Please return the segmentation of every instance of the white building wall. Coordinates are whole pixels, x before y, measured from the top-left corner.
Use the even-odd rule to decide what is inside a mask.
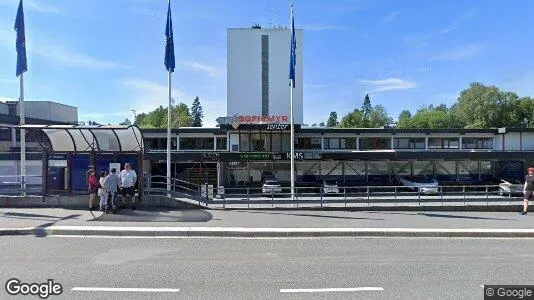
[[[240,29],[228,29],[227,36],[227,115],[262,115],[262,35],[268,35],[269,53],[269,115],[290,115],[289,61],[290,49],[290,29],[264,29],[242,28]],[[296,124],[302,124],[303,116],[303,61],[302,57],[303,39],[303,30],[296,30],[297,48],[296,53],[297,57],[296,70],[296,83],[294,91],[294,115]]]

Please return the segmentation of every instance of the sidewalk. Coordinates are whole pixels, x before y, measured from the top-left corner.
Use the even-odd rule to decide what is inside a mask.
[[[534,237],[534,215],[521,216],[516,212],[447,212],[397,211],[363,211],[359,212],[341,211],[277,210],[173,210],[157,209],[132,211],[127,208],[117,215],[81,210],[53,208],[0,209],[0,235],[15,235],[19,234],[44,236],[52,234],[71,235],[153,236],[170,236],[255,237],[264,236],[269,237],[292,236],[479,236],[502,237]]]

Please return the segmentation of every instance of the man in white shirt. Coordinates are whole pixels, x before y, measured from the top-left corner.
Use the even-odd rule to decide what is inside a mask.
[[[125,208],[127,198],[131,199],[132,206],[132,210],[136,210],[135,193],[135,186],[137,179],[136,171],[132,170],[130,163],[126,163],[124,167],[126,168],[120,172],[119,176],[120,180],[120,184],[122,192],[122,204]]]

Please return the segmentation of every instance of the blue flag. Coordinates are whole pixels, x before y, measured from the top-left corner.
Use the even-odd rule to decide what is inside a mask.
[[[166,37],[165,61],[165,65],[166,69],[170,72],[174,72],[175,64],[174,45],[173,41],[173,37],[172,20],[171,13],[170,0],[169,1],[168,12],[167,16],[166,29],[165,33]]]
[[[293,4],[291,4],[291,41],[290,56],[289,77],[290,81],[291,79],[290,86],[291,84],[293,89],[295,86],[295,77],[296,55],[296,43],[295,30],[294,21]]]
[[[17,77],[27,71],[27,62],[26,51],[25,36],[24,15],[23,8],[23,4],[22,0],[20,0],[15,22],[14,29],[17,32],[16,39],[17,63],[16,68],[16,75]]]

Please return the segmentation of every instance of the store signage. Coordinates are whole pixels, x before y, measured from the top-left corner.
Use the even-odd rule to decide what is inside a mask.
[[[267,160],[271,159],[270,153],[240,153],[240,159],[251,160]]]
[[[285,123],[286,127],[289,122],[289,117],[286,115],[261,116],[255,115],[237,115],[232,116],[220,117],[215,120],[221,125],[226,125],[231,124],[234,129],[236,129],[242,124],[273,124],[280,125]],[[272,128],[267,130],[274,130],[278,128]],[[284,128],[279,128],[280,129],[286,129]]]
[[[218,154],[220,153],[202,153],[201,155],[202,159],[207,160],[218,160],[220,155]]]
[[[289,128],[289,125],[287,124],[268,124],[265,129],[268,130],[285,130]]]

